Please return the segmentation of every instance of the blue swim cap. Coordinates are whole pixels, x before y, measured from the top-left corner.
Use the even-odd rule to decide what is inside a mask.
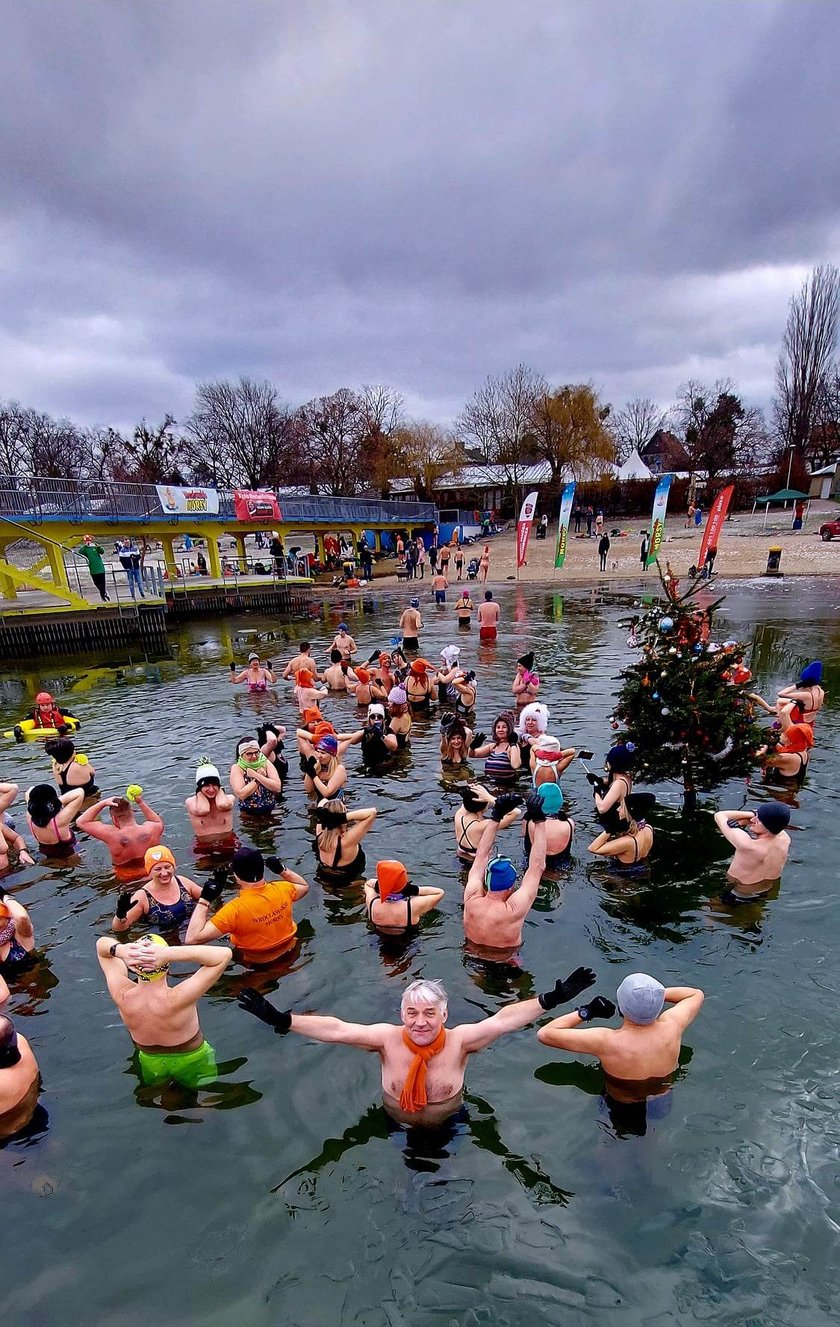
[[[564,803],[563,791],[557,783],[545,782],[536,789],[542,805],[543,809],[548,816],[558,813],[562,808]]]
[[[410,606],[413,608],[419,608],[419,598],[412,598],[410,601]]]
[[[496,857],[489,862],[485,874],[485,887],[493,893],[510,889],[515,885],[517,878],[516,870],[512,862],[507,857]]]
[[[338,631],[347,631],[346,623],[341,622],[338,626]]]
[[[809,664],[801,671],[799,680],[800,684],[809,686],[821,683],[823,672],[823,666],[821,661],[815,660]]]

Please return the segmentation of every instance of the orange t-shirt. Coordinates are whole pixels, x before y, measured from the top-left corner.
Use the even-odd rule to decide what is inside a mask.
[[[229,935],[234,946],[245,954],[255,956],[256,960],[268,958],[281,949],[295,936],[297,929],[292,913],[292,906],[295,896],[295,884],[281,880],[268,882],[257,888],[245,888],[232,900],[224,904],[212,918],[212,925],[222,933]]]

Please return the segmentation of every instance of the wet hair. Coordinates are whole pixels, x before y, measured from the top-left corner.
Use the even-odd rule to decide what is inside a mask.
[[[45,743],[45,752],[59,764],[61,764],[72,759],[75,754],[75,747],[73,742],[69,739],[65,737],[50,739]]]
[[[27,802],[27,811],[33,823],[40,828],[45,828],[50,822],[62,809],[62,804],[53,786],[46,784],[36,784],[29,791]]]
[[[332,664],[341,662],[343,656],[340,650],[334,648],[330,653],[330,661]]]
[[[401,998],[400,1007],[402,1013],[408,1004],[413,1002],[433,1004],[443,1009],[447,1008],[448,998],[445,988],[439,979],[421,979],[413,982],[405,989]]]

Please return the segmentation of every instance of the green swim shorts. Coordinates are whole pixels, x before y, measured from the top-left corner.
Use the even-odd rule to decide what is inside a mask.
[[[143,1082],[149,1085],[172,1081],[188,1088],[195,1089],[217,1080],[218,1073],[214,1050],[205,1039],[197,1049],[187,1052],[150,1053],[138,1048],[137,1056]]]

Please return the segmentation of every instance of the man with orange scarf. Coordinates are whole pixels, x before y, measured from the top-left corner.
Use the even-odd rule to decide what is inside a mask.
[[[448,996],[441,982],[429,979],[414,981],[403,993],[400,1009],[401,1023],[355,1024],[334,1017],[281,1011],[253,989],[247,988],[239,994],[239,1005],[282,1034],[292,1031],[322,1042],[348,1045],[379,1053],[384,1107],[398,1122],[434,1127],[461,1107],[467,1056],[486,1048],[503,1035],[523,1028],[593,985],[596,977],[592,969],[580,967],[541,996],[507,1005],[497,1013],[478,1022],[447,1028]]]

